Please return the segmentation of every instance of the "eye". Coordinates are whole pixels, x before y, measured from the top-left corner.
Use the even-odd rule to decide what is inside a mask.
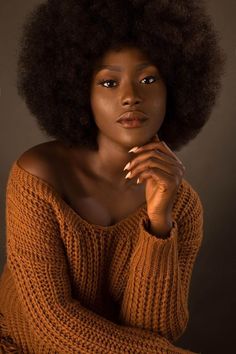
[[[116,81],[114,80],[104,80],[99,82],[98,83],[98,84],[108,88],[112,86],[104,86],[105,83],[114,82]],[[113,85],[112,87],[114,87]]]
[[[155,81],[158,79],[154,76],[148,76],[146,77],[142,80],[140,81],[146,80],[148,78],[154,78],[154,82]]]
[[[104,87],[108,88],[112,88],[116,86],[109,86],[111,85],[105,86],[104,85],[107,83],[116,82],[116,80],[101,80],[103,81],[99,81],[98,84],[103,86]],[[141,81],[149,79],[149,82],[151,77],[152,79],[153,80],[154,78],[154,81],[151,82],[153,82],[157,81],[157,77],[153,76],[148,76],[143,79]]]

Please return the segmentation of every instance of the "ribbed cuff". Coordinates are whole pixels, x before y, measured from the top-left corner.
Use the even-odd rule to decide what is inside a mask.
[[[145,220],[140,221],[139,236],[137,244],[131,261],[132,268],[148,276],[156,275],[156,272],[164,272],[161,274],[168,274],[168,267],[172,267],[177,261],[177,242],[178,228],[177,224],[175,220],[173,222],[172,228],[168,237],[164,238],[153,235],[148,231],[148,226]]]

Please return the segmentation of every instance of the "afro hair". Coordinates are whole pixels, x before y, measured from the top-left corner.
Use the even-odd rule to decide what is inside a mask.
[[[28,16],[25,22],[21,39],[17,70],[17,86],[19,95],[24,99],[29,110],[36,118],[39,126],[48,136],[56,138],[68,145],[84,146],[97,149],[97,129],[90,106],[90,84],[95,63],[110,49],[118,50],[125,46],[136,47],[146,54],[161,72],[167,87],[167,101],[166,114],[158,135],[164,141],[174,150],[178,150],[197,135],[209,118],[221,87],[221,77],[224,72],[225,54],[219,46],[219,37],[208,14],[204,11],[204,3],[198,0],[120,0],[48,0],[35,8]]]

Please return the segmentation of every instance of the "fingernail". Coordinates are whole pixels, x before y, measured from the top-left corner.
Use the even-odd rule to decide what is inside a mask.
[[[130,150],[128,151],[131,152],[136,152],[139,148],[140,147],[135,147]]]
[[[123,171],[128,169],[130,165],[130,162],[128,162],[124,168]]]
[[[129,178],[131,174],[131,170],[125,177],[125,178]]]

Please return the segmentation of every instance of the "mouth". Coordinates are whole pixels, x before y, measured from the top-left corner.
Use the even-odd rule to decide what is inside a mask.
[[[146,115],[143,113],[139,112],[135,111],[137,112],[127,112],[120,116],[118,120],[117,119],[117,123],[119,123],[123,126],[131,127],[135,127],[142,126],[143,123],[148,119]]]
[[[124,119],[124,118],[118,120],[117,122],[121,125],[126,128],[134,128],[141,127],[147,120],[147,118],[143,118],[133,117],[132,118],[128,118]]]
[[[143,118],[135,116],[134,116],[130,118],[121,118],[118,120],[116,121],[119,122],[125,122],[138,121],[143,122],[141,121],[145,121],[148,119],[146,118],[143,117]]]

